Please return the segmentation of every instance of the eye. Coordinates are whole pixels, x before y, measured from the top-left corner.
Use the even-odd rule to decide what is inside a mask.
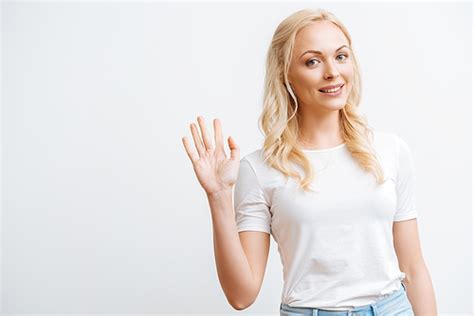
[[[348,56],[345,54],[340,54],[336,57],[343,56],[345,57],[346,60]],[[343,58],[342,60],[344,60]],[[340,58],[340,60],[341,60],[341,59]]]
[[[308,60],[305,64],[308,66],[312,66],[316,64],[311,62],[318,61],[316,62],[320,63],[320,61],[316,59],[312,59]],[[340,56],[344,56],[345,57],[344,59],[340,59],[338,60],[343,61],[348,58],[348,55],[346,54],[340,54],[336,57],[339,58]]]
[[[319,63],[319,60],[315,59],[311,59],[307,61],[306,64],[307,66],[311,66],[315,64],[313,63],[314,64],[309,63],[313,61],[318,61]]]

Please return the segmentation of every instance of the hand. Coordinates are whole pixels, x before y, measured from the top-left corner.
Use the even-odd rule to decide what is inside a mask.
[[[202,140],[194,123],[189,124],[197,152],[192,149],[187,137],[182,138],[185,149],[193,165],[193,168],[200,184],[208,195],[216,193],[220,191],[231,190],[237,179],[240,162],[240,149],[231,137],[228,137],[228,145],[230,149],[230,158],[227,157],[224,148],[221,124],[219,119],[213,119],[215,145],[208,134],[203,116],[198,116],[198,120],[203,140]]]

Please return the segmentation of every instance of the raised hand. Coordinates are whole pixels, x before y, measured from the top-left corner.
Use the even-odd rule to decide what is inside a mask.
[[[222,130],[221,124],[219,119],[213,119],[215,146],[206,128],[204,118],[199,115],[197,119],[202,135],[202,140],[199,134],[196,125],[193,123],[190,124],[190,128],[197,151],[193,150],[187,138],[183,136],[182,141],[186,151],[193,165],[194,170],[199,182],[207,194],[211,195],[220,191],[227,190],[231,190],[237,179],[240,162],[240,149],[234,141],[232,137],[228,137],[227,141],[230,151],[230,158],[228,158],[224,150]]]

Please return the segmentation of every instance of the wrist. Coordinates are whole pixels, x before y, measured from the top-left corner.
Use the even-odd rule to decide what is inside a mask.
[[[207,196],[209,200],[219,200],[223,198],[227,198],[230,196],[232,196],[232,188],[227,188],[229,189],[224,189],[216,191],[209,193],[206,192]]]

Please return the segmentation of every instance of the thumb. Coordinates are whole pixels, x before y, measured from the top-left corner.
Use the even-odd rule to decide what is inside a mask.
[[[240,152],[240,148],[237,145],[234,140],[230,135],[228,138],[229,149],[230,147],[231,153],[231,158],[229,159],[239,159]]]

